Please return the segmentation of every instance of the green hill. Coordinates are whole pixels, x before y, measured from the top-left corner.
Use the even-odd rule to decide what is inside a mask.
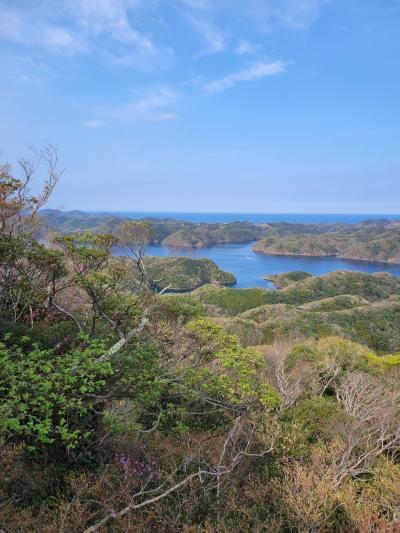
[[[306,276],[295,272],[273,277],[283,288],[278,290],[258,289],[233,289],[206,285],[193,292],[191,297],[204,305],[206,313],[213,316],[230,332],[238,335],[242,343],[248,345],[269,344],[277,339],[304,338],[317,338],[335,335],[366,344],[381,353],[390,353],[400,350],[400,279],[385,273],[380,273],[371,275],[357,272],[338,271],[321,276]],[[304,279],[290,281],[299,277]]]
[[[211,260],[207,259],[193,259],[185,257],[145,257],[144,262],[150,280],[154,280],[155,285],[159,290],[168,287],[170,292],[184,292],[193,290],[206,284],[227,285],[232,285],[236,283],[236,278],[232,274],[219,269],[217,265]],[[135,274],[137,277],[138,273],[135,269]]]
[[[254,252],[277,255],[318,256],[336,256],[346,259],[395,263],[400,263],[400,227],[397,222],[381,221],[369,221],[356,225],[341,225],[328,229],[325,233],[319,234],[306,232],[302,233],[293,232],[289,234],[267,235],[253,246]]]

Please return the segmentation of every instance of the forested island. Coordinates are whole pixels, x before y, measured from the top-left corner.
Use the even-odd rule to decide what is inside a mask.
[[[0,530],[13,533],[178,532],[194,533],[270,532],[397,532],[400,524],[400,279],[390,275],[340,271],[317,277],[298,271],[269,276],[277,289],[229,289],[235,278],[209,260],[147,257],[147,247],[154,242],[177,242],[193,246],[258,239],[260,251],[293,252],[294,240],[303,243],[294,250],[300,253],[355,253],[393,262],[397,257],[397,225],[383,220],[351,226],[264,224],[195,225],[173,220],[128,220],[115,217],[43,210],[59,178],[56,149],[46,147],[17,175],[10,164],[0,165]],[[39,168],[48,172],[43,191],[33,195],[28,188]]]
[[[144,257],[143,263],[151,280],[154,288],[158,290],[165,290],[169,292],[188,292],[207,284],[214,284],[224,286],[234,285],[237,282],[235,276],[218,268],[214,262],[208,259],[193,259],[185,257]],[[138,272],[136,268],[132,268],[132,279],[137,282]]]
[[[199,248],[222,244],[256,242],[253,247],[254,251],[266,254],[320,257],[331,256],[347,259],[400,264],[400,221],[368,220],[358,224],[305,224],[275,223],[255,224],[248,222],[238,222],[219,224],[195,223],[170,219],[150,218],[142,221],[150,223],[154,229],[150,243],[180,248]],[[44,219],[43,233],[53,231],[65,233],[85,231],[114,233],[126,219],[106,214],[88,214],[80,211],[64,212],[52,210],[43,210],[41,214]]]

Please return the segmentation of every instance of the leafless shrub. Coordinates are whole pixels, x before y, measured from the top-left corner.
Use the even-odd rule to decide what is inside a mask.
[[[148,273],[143,259],[147,248],[151,240],[154,231],[151,225],[145,222],[129,221],[121,225],[118,235],[119,241],[121,245],[131,257],[135,259],[137,267],[140,273],[140,287],[143,289],[149,285]]]
[[[378,457],[384,454],[388,454],[395,458],[398,454],[400,449],[400,420],[398,402],[400,395],[398,388],[391,387],[383,379],[360,372],[351,372],[344,377],[337,389],[337,398],[350,417],[344,424],[340,431],[342,444],[335,460],[336,481],[338,485],[348,476],[356,477],[366,473],[370,472]]]
[[[324,449],[317,449],[313,451],[312,455],[306,465],[296,461],[289,463],[282,467],[282,473],[281,478],[271,481],[271,489],[278,512],[284,517],[287,524],[291,530],[306,533],[320,532],[325,530],[325,526],[336,509],[337,505],[334,482],[335,475]]]
[[[317,373],[311,364],[304,360],[299,360],[289,365],[288,358],[293,347],[293,343],[281,340],[275,342],[265,350],[264,354],[267,365],[267,378],[277,389],[287,407],[294,405],[307,391],[313,394],[319,389],[319,384],[317,378]]]

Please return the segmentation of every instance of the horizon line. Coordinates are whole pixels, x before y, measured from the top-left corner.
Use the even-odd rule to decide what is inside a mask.
[[[366,212],[311,212],[313,211],[306,212],[272,211],[268,212],[254,211],[181,211],[177,210],[173,211],[143,210],[145,211],[123,209],[119,210],[97,209],[90,209],[72,208],[66,209],[49,207],[41,210],[51,210],[65,212],[79,211],[89,213],[125,213],[146,214],[150,213],[155,214],[159,213],[162,214],[197,214],[208,215],[223,214],[228,215],[232,214],[237,215],[315,215],[356,215],[379,216],[400,216],[400,213]]]

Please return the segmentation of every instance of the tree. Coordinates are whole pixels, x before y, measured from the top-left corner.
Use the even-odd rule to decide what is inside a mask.
[[[149,282],[146,268],[143,260],[146,250],[146,249],[150,242],[154,231],[151,225],[145,222],[129,221],[121,225],[118,235],[120,244],[135,260],[140,273],[140,289],[143,290],[149,287]]]
[[[40,209],[46,204],[52,193],[55,186],[63,172],[58,167],[58,152],[56,146],[47,145],[42,148],[32,149],[33,159],[26,159],[22,158],[18,160],[18,166],[21,172],[21,177],[15,177],[10,163],[0,163],[0,238],[9,240],[31,235],[37,227],[38,220],[37,216]],[[40,193],[32,194],[30,189],[39,171],[45,173],[43,180],[44,184]]]
[[[26,319],[27,313],[32,324],[38,311],[49,305],[56,280],[66,274],[61,255],[39,243],[35,238],[40,222],[39,210],[46,204],[62,172],[58,167],[58,156],[56,147],[49,145],[34,151],[33,159],[19,159],[18,164],[22,177],[15,177],[11,164],[0,164],[0,309],[15,321]],[[41,193],[33,194],[30,190],[39,172],[45,172]]]
[[[127,274],[126,264],[111,257],[111,249],[118,242],[114,235],[85,233],[81,234],[63,236],[56,239],[57,244],[61,247],[70,265],[72,272],[70,276],[71,282],[84,291],[90,301],[90,335],[94,337],[98,320],[103,319],[111,325],[114,332],[117,332],[121,339],[124,335],[120,330],[118,322],[112,318],[112,314],[107,312],[107,305],[110,299],[121,292],[123,287],[123,281]],[[131,316],[127,312],[127,317]]]

